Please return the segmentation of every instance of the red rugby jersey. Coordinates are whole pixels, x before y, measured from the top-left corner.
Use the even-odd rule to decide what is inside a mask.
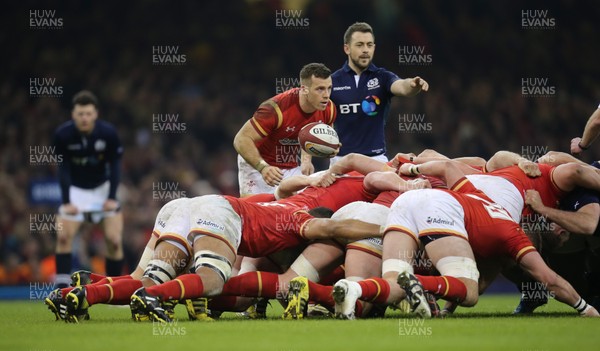
[[[307,240],[302,235],[302,231],[306,223],[310,220],[314,218],[305,211],[294,205],[276,202],[254,203],[242,200],[238,198],[230,196],[224,196],[229,202],[236,213],[241,217],[242,225],[242,231],[237,254],[250,257],[262,257],[295,246]]]
[[[523,230],[510,216],[506,210],[492,201],[489,197],[477,189],[468,180],[461,183],[460,193],[455,191],[439,189],[452,195],[460,204],[464,210],[465,228],[468,234],[468,240],[476,257],[481,258],[509,257],[518,262],[526,253],[536,250]]]
[[[294,88],[275,96],[261,104],[249,122],[263,138],[255,144],[262,158],[270,165],[284,169],[297,168],[300,149],[298,141],[298,133],[303,126],[313,122],[321,122],[332,125],[336,117],[336,108],[331,100],[324,111],[316,111],[312,113],[304,113],[300,107],[299,88]]]
[[[558,206],[559,200],[566,194],[560,190],[552,180],[552,174],[555,168],[555,167],[545,164],[538,164],[542,175],[534,178],[528,176],[516,165],[496,170],[488,174],[502,177],[510,181],[519,191],[524,198],[526,190],[533,189],[539,192],[541,198],[544,205],[550,207],[554,208]],[[525,206],[523,213],[524,215],[532,213],[529,207]]]
[[[373,194],[366,191],[363,184],[364,176],[360,175],[346,175],[339,177],[330,187],[308,187],[297,194],[288,198],[280,200],[278,202],[291,204],[308,210],[317,207],[327,207],[335,212],[345,205],[355,201],[363,201],[370,202],[375,198],[377,194]],[[360,174],[353,172],[349,174]]]

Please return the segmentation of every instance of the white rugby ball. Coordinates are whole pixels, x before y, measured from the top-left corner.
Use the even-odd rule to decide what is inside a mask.
[[[337,133],[334,128],[324,123],[318,122],[314,122],[308,124],[301,129],[298,136],[299,143],[303,149],[305,151],[309,154],[316,157],[331,157],[335,155],[339,145],[339,139]]]

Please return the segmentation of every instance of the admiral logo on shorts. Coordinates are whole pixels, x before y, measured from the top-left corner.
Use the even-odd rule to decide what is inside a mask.
[[[451,226],[455,225],[455,221],[453,220],[449,220],[438,218],[433,218],[428,216],[426,222],[429,224],[442,224]]]
[[[198,219],[197,223],[196,224],[212,231],[216,230],[222,232],[226,231],[225,230],[225,226],[222,225],[209,220]]]

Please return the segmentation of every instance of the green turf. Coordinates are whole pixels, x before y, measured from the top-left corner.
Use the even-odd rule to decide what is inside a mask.
[[[405,318],[398,312],[388,312],[386,319],[353,321],[321,320],[285,321],[277,319],[283,310],[276,302],[269,309],[270,320],[243,320],[233,314],[225,314],[222,320],[214,322],[189,322],[183,305],[176,308],[178,321],[168,325],[131,322],[129,308],[98,305],[90,309],[92,320],[77,325],[54,321],[54,318],[41,301],[0,301],[1,320],[0,325],[0,350],[54,351],[71,350],[154,350],[158,351],[185,350],[272,350],[280,351],[353,350],[371,351],[386,350],[507,350],[561,350],[578,351],[598,349],[597,336],[600,329],[600,320],[579,317],[568,307],[553,300],[531,317],[514,317],[510,313],[518,301],[517,295],[498,295],[494,296],[482,296],[476,308],[459,310],[455,316],[442,320],[420,320]]]

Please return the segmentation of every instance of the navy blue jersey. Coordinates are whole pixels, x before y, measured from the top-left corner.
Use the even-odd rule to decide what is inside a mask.
[[[566,195],[560,202],[560,209],[562,210],[575,212],[586,205],[594,203],[600,204],[600,193],[595,191],[579,187],[573,190]],[[600,168],[600,163],[594,161],[591,165],[597,168]],[[597,226],[594,235],[600,235],[600,226]]]
[[[600,194],[597,192],[583,188],[577,188],[567,194],[560,202],[560,209],[567,211],[575,212],[584,206],[593,203],[600,203]]]
[[[69,189],[71,185],[85,189],[95,188],[109,180],[110,184],[109,199],[116,199],[116,192],[120,176],[120,161],[123,150],[116,130],[110,123],[97,119],[93,131],[89,134],[84,134],[78,131],[72,119],[58,127],[54,136],[54,143],[56,155],[63,157],[59,167],[59,176],[63,203],[69,203]]]
[[[350,153],[358,153],[370,156],[385,154],[386,150],[384,128],[389,113],[390,101],[393,96],[391,92],[391,84],[400,78],[395,74],[382,68],[376,67],[372,62],[367,69],[360,74],[358,84],[355,79],[356,74],[346,62],[343,67],[332,74],[333,89],[331,95],[331,99],[337,107],[337,118],[334,125],[342,144],[339,157]]]

